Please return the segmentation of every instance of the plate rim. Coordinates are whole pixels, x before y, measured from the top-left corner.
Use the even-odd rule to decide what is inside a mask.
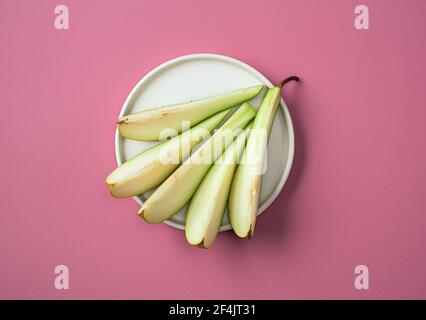
[[[234,64],[255,74],[269,87],[273,86],[270,80],[255,68],[240,60],[235,58],[220,54],[212,53],[195,53],[181,56],[170,59],[159,65],[144,75],[136,84],[129,93],[122,106],[119,114],[119,118],[123,117],[125,112],[127,109],[130,102],[134,96],[139,90],[141,86],[156,74],[174,64],[177,64],[186,61],[200,59],[214,59],[223,61]],[[289,135],[288,156],[289,158],[279,183],[272,194],[258,210],[257,215],[258,216],[264,212],[276,199],[281,192],[287,180],[292,168],[294,158],[295,142],[294,129],[291,116],[283,98],[281,96],[280,105],[288,124]],[[122,164],[123,162],[120,155],[120,137],[118,129],[116,127],[115,138],[115,147],[116,161],[118,166]],[[163,222],[170,226],[181,230],[185,230],[185,226],[174,222],[168,219]],[[232,229],[231,224],[220,226],[219,232],[227,231]],[[138,196],[131,197],[140,205],[142,206],[143,202]]]

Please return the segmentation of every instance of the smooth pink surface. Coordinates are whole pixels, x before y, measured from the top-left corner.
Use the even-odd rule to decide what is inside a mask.
[[[2,121],[0,128],[0,298],[260,298],[426,298],[426,148],[426,76],[426,4],[425,0],[301,1],[193,0],[171,1],[34,1],[0,0],[0,81]],[[239,241],[231,232],[221,234],[211,251],[188,246],[183,233],[165,225],[150,226],[135,215],[138,206],[132,199],[116,200],[111,197],[103,180],[115,165],[114,142],[115,122],[123,102],[130,90],[144,74],[170,58],[200,52],[220,53],[240,59],[252,65],[276,83],[290,73],[303,77],[301,86],[289,85],[283,92],[293,118],[296,136],[295,162],[287,184],[277,200],[258,221],[254,240]],[[353,26],[355,5],[367,4],[370,10],[370,31],[358,31]],[[70,30],[59,31],[54,28],[54,6],[65,3],[70,9]],[[361,263],[370,268],[370,290],[359,291],[354,288],[354,267]],[[70,290],[56,290],[54,286],[54,266],[66,264],[70,270]]]

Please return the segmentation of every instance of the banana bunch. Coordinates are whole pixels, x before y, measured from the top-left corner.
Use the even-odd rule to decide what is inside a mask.
[[[119,132],[123,137],[134,140],[160,141],[158,144],[141,152],[118,167],[107,176],[106,182],[112,195],[118,198],[136,196],[155,188],[155,190],[140,208],[137,214],[150,224],[161,223],[173,216],[188,202],[185,231],[187,240],[190,244],[204,248],[211,247],[218,233],[227,204],[230,223],[235,233],[242,238],[253,236],[259,201],[262,175],[269,136],[280,99],[280,89],[286,83],[293,80],[299,81],[298,77],[289,77],[275,87],[268,89],[257,112],[251,104],[246,101],[258,95],[263,89],[263,85],[253,86],[211,97],[180,104],[153,108],[125,116],[117,122]],[[186,131],[182,123],[190,123]],[[234,106],[241,104],[231,115]]]

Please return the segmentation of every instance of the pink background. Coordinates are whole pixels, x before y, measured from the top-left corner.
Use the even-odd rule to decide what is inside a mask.
[[[193,0],[169,1],[44,1],[0,0],[0,79],[2,122],[0,129],[1,162],[0,207],[0,298],[281,298],[426,298],[426,149],[426,89],[425,73],[426,0],[301,1]],[[231,232],[221,234],[212,250],[203,250],[187,245],[183,233],[166,225],[150,226],[135,215],[139,206],[131,199],[115,200],[109,194],[103,179],[115,165],[114,142],[115,122],[124,99],[138,80],[151,69],[173,57],[200,52],[220,53],[243,60],[261,71],[275,83],[293,72],[303,78],[302,86],[291,85],[283,91],[294,121],[296,137],[296,155],[291,175],[281,195],[258,221],[255,237],[250,241],[238,241]],[[353,26],[355,5],[367,4],[370,10],[370,31],[358,31]],[[54,27],[54,6],[65,3],[70,9],[70,30],[57,31]],[[354,288],[354,267],[361,263],[370,268],[370,290],[359,291]],[[54,285],[54,266],[66,264],[70,270],[70,290],[55,290]]]

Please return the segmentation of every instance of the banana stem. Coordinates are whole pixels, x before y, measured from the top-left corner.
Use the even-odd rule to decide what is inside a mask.
[[[281,88],[287,83],[292,81],[296,81],[299,82],[300,80],[300,78],[296,76],[291,76],[287,78],[280,82],[277,86],[277,87]]]

